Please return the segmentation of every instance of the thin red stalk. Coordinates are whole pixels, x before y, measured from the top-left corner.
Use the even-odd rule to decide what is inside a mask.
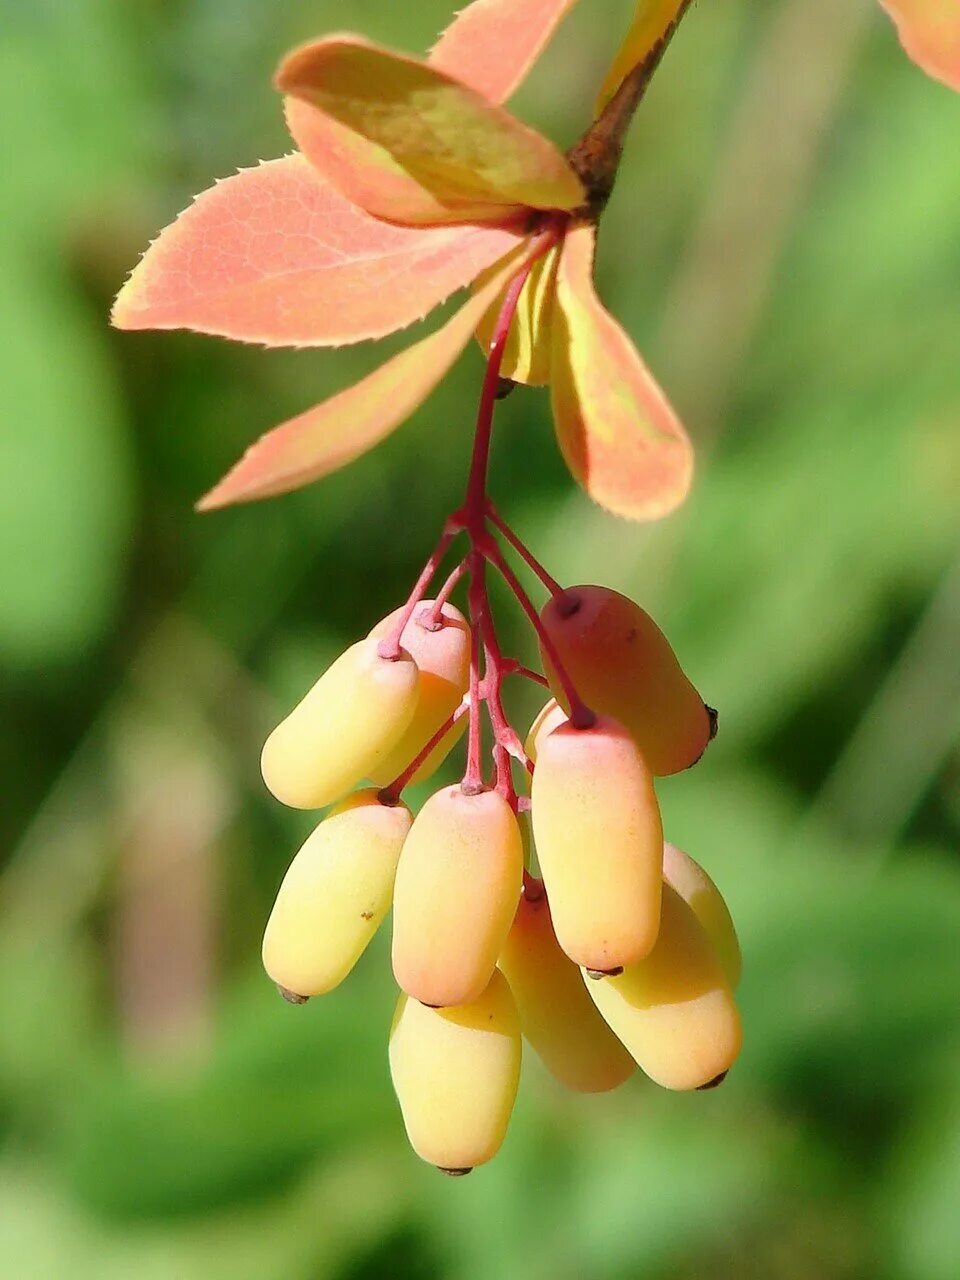
[[[417,755],[397,778],[379,792],[379,797],[383,803],[393,805],[398,803],[402,792],[423,763],[469,709],[469,701],[466,697],[447,720],[443,723]]]
[[[510,805],[513,810],[517,812],[518,796],[513,781],[510,754],[504,746],[498,743],[493,747],[493,753],[496,770],[496,789]]]
[[[448,521],[436,546],[420,574],[397,622],[392,631],[378,644],[378,653],[381,658],[394,662],[400,657],[402,633],[412,617],[413,613],[436,574],[448,548],[460,527],[455,521]]]
[[[485,567],[482,558],[475,552],[471,552],[469,559],[471,578],[469,593],[469,606],[471,618],[470,704],[470,717],[468,731],[468,747],[466,767],[461,786],[465,794],[476,794],[483,789],[483,774],[481,760],[482,742],[480,658],[481,652],[481,617],[486,605],[486,594],[484,582]]]
[[[501,652],[490,612],[488,607],[481,618],[481,628],[485,650],[484,681],[484,694],[496,744],[502,747],[529,769],[530,763],[519,738],[506,716],[502,703],[501,690],[503,678],[508,666]]]
[[[552,595],[556,595],[562,592],[562,588],[533,554],[519,536],[501,517],[494,506],[488,499],[487,508],[487,517],[495,527],[518,553],[528,566],[537,576]]]
[[[522,290],[536,261],[546,253],[558,240],[561,230],[556,226],[551,226],[538,237],[528,258],[515,275],[507,289],[494,328],[489,347],[487,363],[478,410],[474,445],[462,514],[465,527],[471,537],[484,531],[487,502],[486,485],[494,412],[499,385],[503,357],[511,326]]]
[[[535,631],[542,647],[556,673],[570,708],[570,723],[579,728],[588,728],[596,721],[596,715],[581,699],[567,672],[552,640],[543,625],[537,610],[492,538],[486,538],[478,548],[481,552],[498,570],[516,597]]]
[[[465,557],[451,572],[438,593],[434,604],[431,609],[429,615],[430,624],[435,627],[440,625],[443,608],[448,601],[453,591],[465,575],[467,571],[467,560]]]
[[[544,688],[549,689],[549,682],[545,676],[515,661],[511,661],[504,669],[503,675],[518,675]]]

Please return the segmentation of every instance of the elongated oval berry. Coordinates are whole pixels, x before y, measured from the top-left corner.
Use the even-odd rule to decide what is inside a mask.
[[[567,721],[567,713],[555,698],[551,698],[544,705],[532,723],[527,735],[524,747],[527,756],[535,765],[540,740]]]
[[[319,808],[336,801],[374,770],[402,737],[417,710],[418,678],[416,663],[406,651],[394,662],[378,656],[376,639],[369,637],[351,646],[331,665],[293,711],[271,734],[262,751],[261,768],[265,783],[277,799],[294,808]]]
[[[722,964],[731,988],[736,989],[742,973],[742,958],[735,926],[728,907],[716,884],[701,865],[673,844],[664,843],[664,879],[689,905],[710,939]]]
[[[424,600],[417,608],[401,634],[401,645],[411,655],[419,671],[417,706],[412,719],[399,741],[369,775],[371,781],[384,788],[406,769],[460,704],[469,687],[471,640],[470,629],[461,612],[448,602],[443,605],[439,624],[434,630],[425,624],[432,615],[433,600]],[[465,716],[442,740],[418,768],[410,781],[419,782],[431,777],[462,735],[467,723]],[[391,634],[403,610],[397,610],[377,625],[369,634],[379,640]]]
[[[605,1023],[586,992],[577,966],[563,953],[554,933],[547,897],[543,892],[534,899],[524,894],[498,963],[517,1002],[523,1034],[551,1073],[568,1088],[583,1092],[602,1092],[616,1088],[632,1074],[636,1064]]]
[[[458,785],[433,794],[416,817],[402,853],[395,883],[393,929],[393,970],[399,986],[411,997],[431,1006],[462,1005],[477,999],[488,984],[518,904],[522,881],[523,860],[522,841],[518,822],[508,802],[494,790],[467,796]]]
[[[714,731],[715,720],[684,673],[666,637],[643,609],[622,594],[601,586],[575,586],[553,597],[542,610],[542,623],[579,695],[593,710],[616,717],[633,734],[655,776],[664,776],[689,767],[701,757]],[[566,706],[562,688],[545,652],[543,666],[557,699]]]
[[[401,993],[392,1025],[389,1048],[391,1074],[410,1144],[422,1159],[450,1173],[463,1173],[490,1160],[500,1148],[506,1132],[518,1088],[522,1052],[519,1016],[506,979],[496,970],[477,1000],[456,1007],[432,1009]]]
[[[399,854],[413,820],[405,805],[383,805],[374,789],[355,793],[334,807],[304,843],[285,875],[265,931],[262,954],[265,971],[285,991],[302,997],[317,996],[333,989],[348,975],[389,911]]]
[[[541,739],[531,789],[533,830],[541,871],[547,888],[556,935],[565,954],[588,970],[609,971],[635,962],[650,952],[658,933],[662,876],[662,825],[651,774],[633,738],[622,725],[604,715],[591,728],[579,729],[566,722]]]
[[[664,886],[660,934],[656,946],[647,958],[627,968],[622,975],[595,981],[585,977],[586,988],[606,1021],[648,1076],[663,1087],[676,1090],[690,1090],[704,1087],[730,1068],[740,1052],[742,1037],[740,1018],[723,967],[707,935],[686,901],[668,885]]]

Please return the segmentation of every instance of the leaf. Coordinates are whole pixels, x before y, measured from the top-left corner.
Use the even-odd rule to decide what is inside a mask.
[[[553,412],[559,445],[573,475],[595,501],[612,512],[632,519],[654,519],[666,515],[684,500],[692,478],[693,452],[682,425],[624,331],[597,299],[592,278],[596,228],[591,224],[578,224],[567,234],[560,260],[551,362]]]
[[[557,245],[535,263],[520,295],[515,316],[510,328],[501,366],[502,376],[527,385],[542,386],[550,380],[551,325],[554,309],[557,268],[561,249]],[[504,298],[502,291],[485,314],[477,330],[477,338],[484,350],[488,349]]]
[[[206,191],[153,243],[119,294],[114,307],[113,323],[122,329],[183,328],[266,345],[334,345],[380,337],[414,322],[518,244],[518,234],[497,227],[401,228],[379,221],[346,201],[301,155],[290,155],[238,173]]]
[[[336,471],[374,447],[407,419],[433,390],[465,348],[485,309],[518,267],[516,256],[437,331],[395,356],[358,383],[263,435],[217,485],[201,499],[197,508],[204,511],[290,492]]]
[[[604,107],[615,94],[625,78],[641,64],[667,34],[690,0],[638,0],[636,12],[630,28],[605,78],[597,100],[595,111],[598,117]]]
[[[554,144],[473,90],[422,63],[348,36],[317,41],[291,53],[278,71],[277,86],[288,95],[287,122],[300,149],[348,199],[378,217],[413,225],[459,222],[502,222],[525,215],[526,209],[572,209],[584,201],[582,185]]]
[[[481,93],[491,102],[500,103],[509,98],[523,80],[562,20],[576,0],[474,0],[454,18],[428,56],[431,65]]]
[[[879,0],[895,24],[902,44],[909,57],[934,78],[960,92],[960,0]]]

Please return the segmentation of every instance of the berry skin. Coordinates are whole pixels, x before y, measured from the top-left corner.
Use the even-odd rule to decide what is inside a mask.
[[[599,717],[593,726],[581,730],[566,722],[541,740],[531,789],[533,830],[541,871],[547,888],[556,935],[565,954],[586,969],[605,972],[634,963],[649,953],[658,935],[662,878],[662,827],[652,776],[631,735],[610,717]]]
[[[411,997],[430,1006],[463,1005],[477,999],[487,986],[516,910],[522,885],[523,853],[520,827],[508,802],[494,790],[470,796],[455,785],[433,794],[417,815],[403,849],[395,883],[393,927],[393,970],[399,986]]]
[[[518,1006],[523,1034],[554,1077],[572,1090],[589,1093],[609,1091],[621,1085],[636,1069],[633,1060],[608,1027],[589,998],[576,965],[562,951],[554,934],[546,894],[533,898],[523,895],[498,964],[508,981]]]
[[[741,1049],[742,1035],[740,1019],[726,975],[704,929],[684,900],[667,884],[663,892],[661,928],[657,943],[649,957],[627,968],[621,976],[594,981],[584,978],[588,992],[608,1024],[650,1078],[667,1089],[688,1090],[702,1088],[730,1069]]]
[[[338,985],[350,972],[388,912],[401,849],[413,819],[405,805],[388,806],[380,802],[376,790],[359,791],[334,807],[306,841],[286,872],[265,931],[262,951],[264,967],[271,978],[286,992],[302,998],[324,994]]]
[[[419,670],[418,700],[413,718],[400,739],[386,756],[368,775],[371,781],[384,788],[404,771],[458,707],[469,687],[471,637],[469,627],[461,612],[448,602],[442,606],[441,625],[434,631],[421,624],[425,614],[430,615],[434,601],[428,599],[421,602],[401,634],[401,645],[412,657]],[[426,780],[439,768],[466,728],[467,721],[465,717],[443,738],[409,780],[414,783]],[[391,634],[403,610],[395,610],[369,633],[379,640]]]
[[[567,713],[555,698],[551,698],[544,705],[530,726],[524,746],[525,751],[531,762],[536,763],[540,740],[567,721]]]
[[[575,586],[553,597],[544,607],[540,619],[582,701],[596,711],[616,717],[633,734],[655,776],[664,776],[690,767],[701,757],[712,735],[711,715],[680,666],[668,641],[647,613],[627,597],[601,586]],[[566,705],[561,685],[544,651],[544,669],[559,703]]]
[[[416,664],[407,652],[394,661],[383,659],[377,654],[377,640],[369,637],[351,646],[330,666],[292,712],[271,734],[262,751],[261,768],[265,784],[278,800],[297,809],[319,809],[339,799],[380,765],[399,741],[414,717],[418,696],[418,674]]]
[[[501,1148],[518,1089],[522,1051],[519,1016],[508,983],[497,969],[476,1000],[456,1007],[432,1009],[401,993],[392,1024],[389,1051],[391,1075],[410,1143],[422,1159],[450,1173],[462,1173],[490,1160]]]
[[[664,879],[689,905],[714,946],[732,990],[738,986],[742,970],[742,958],[736,930],[727,904],[711,877],[694,859],[674,845],[664,843]]]

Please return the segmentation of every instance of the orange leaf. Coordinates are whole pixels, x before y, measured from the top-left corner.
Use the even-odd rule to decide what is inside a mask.
[[[597,298],[592,279],[596,232],[592,224],[579,224],[566,235],[558,272],[551,369],[553,411],[559,446],[573,474],[595,501],[615,514],[634,519],[653,519],[667,514],[683,501],[690,486],[693,460],[691,445],[678,419],[626,334]]]
[[[425,64],[348,36],[323,39],[293,52],[280,67],[276,85],[288,95],[287,122],[300,149],[348,199],[378,217],[414,225],[459,222],[499,222],[523,216],[528,209],[571,209],[583,202],[584,194],[579,180],[554,144],[475,91]]]
[[[908,55],[930,75],[956,90],[960,91],[960,0],[879,0],[896,24],[901,42]]]
[[[269,345],[326,346],[377,338],[414,322],[519,244],[518,234],[494,227],[403,228],[385,224],[348,203],[302,156],[292,155],[240,172],[204,192],[151,246],[119,294],[114,307],[113,322],[122,329],[188,329]]]
[[[595,109],[597,116],[614,95],[624,80],[653,50],[663,39],[674,23],[687,0],[637,0],[637,8],[631,25],[602,85]]]
[[[475,0],[457,15],[441,36],[428,57],[431,65],[483,94],[491,102],[500,103],[506,100],[521,83],[575,0]]]
[[[395,356],[358,383],[262,436],[230,471],[198,504],[198,509],[207,510],[281,494],[303,486],[336,471],[374,447],[407,419],[433,390],[465,348],[485,309],[519,266],[519,255],[515,253],[499,272],[438,330]]]

